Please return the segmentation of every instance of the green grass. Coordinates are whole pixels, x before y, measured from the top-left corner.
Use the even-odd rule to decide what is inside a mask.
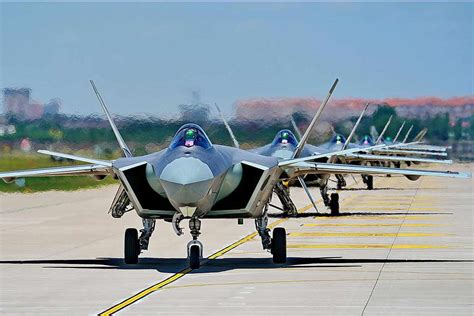
[[[93,188],[117,183],[117,181],[109,177],[99,181],[92,177],[88,176],[73,176],[71,177],[47,177],[25,178],[26,182],[24,187],[20,187],[13,183],[8,184],[0,180],[0,192],[14,192],[23,193],[47,191],[54,190],[69,191],[88,188]],[[43,156],[27,154],[1,154],[0,159],[0,171],[10,171],[26,169],[33,169],[51,167],[55,167],[75,165],[77,163],[65,162],[57,162],[52,160],[47,156]]]

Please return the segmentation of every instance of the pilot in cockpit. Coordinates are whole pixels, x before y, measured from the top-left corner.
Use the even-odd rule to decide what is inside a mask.
[[[212,147],[212,145],[210,141],[205,133],[198,125],[194,124],[184,124],[178,131],[171,142],[169,148],[172,149],[176,148],[180,146],[183,146],[187,148],[194,148],[199,147],[204,149],[208,149]]]
[[[185,132],[185,141],[184,145],[187,147],[191,147],[194,146],[195,138],[196,140],[197,131],[191,128]]]
[[[289,133],[287,132],[282,132],[281,138],[282,137],[281,143],[284,144],[288,144],[289,138]]]

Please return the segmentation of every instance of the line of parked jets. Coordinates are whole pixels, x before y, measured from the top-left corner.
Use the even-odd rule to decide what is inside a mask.
[[[289,186],[300,185],[317,211],[316,204],[307,186],[319,186],[324,204],[336,215],[339,211],[339,198],[337,193],[328,194],[328,181],[333,174],[340,188],[345,186],[344,175],[361,175],[368,188],[373,188],[373,176],[399,174],[413,181],[422,176],[465,178],[471,177],[470,173],[401,168],[401,164],[436,163],[451,163],[451,161],[420,157],[447,156],[446,147],[434,146],[421,143],[426,130],[422,131],[412,142],[407,142],[412,126],[402,141],[398,141],[404,123],[392,141],[383,137],[390,123],[391,118],[375,141],[366,135],[360,143],[350,143],[368,105],[364,108],[349,136],[337,134],[327,143],[316,146],[307,143],[338,83],[337,78],[304,133],[300,133],[292,119],[298,139],[289,129],[280,130],[270,144],[250,150],[242,150],[230,127],[221,115],[235,146],[214,145],[200,126],[190,123],[180,127],[167,148],[144,156],[134,156],[121,135],[106,105],[93,81],[90,82],[123,152],[123,157],[113,160],[104,160],[39,149],[40,153],[87,163],[82,165],[4,172],[0,173],[0,178],[7,182],[11,182],[18,178],[48,176],[92,176],[100,180],[109,175],[119,180],[120,184],[110,208],[111,217],[118,218],[133,210],[142,220],[143,226],[139,233],[135,228],[126,228],[124,242],[124,259],[126,264],[137,264],[141,253],[147,249],[157,220],[169,221],[177,235],[183,235],[182,220],[188,220],[192,239],[187,246],[187,255],[191,269],[199,269],[204,247],[199,240],[202,219],[215,218],[237,219],[240,224],[245,217],[254,219],[257,232],[261,238],[263,249],[272,253],[274,263],[286,263],[286,230],[282,227],[274,228],[271,236],[268,226],[268,209],[272,206],[279,208],[270,202],[274,192],[282,204],[281,210],[285,216],[298,216],[296,208],[291,198]]]
[[[407,165],[423,163],[433,163],[452,164],[452,160],[425,158],[429,156],[447,156],[448,147],[423,144],[422,141],[427,132],[426,128],[422,129],[414,138],[412,142],[406,143],[413,128],[411,124],[402,141],[398,141],[406,122],[402,123],[393,139],[384,136],[394,116],[390,116],[383,129],[375,141],[370,135],[366,135],[358,142],[351,143],[356,131],[370,104],[367,103],[358,118],[347,138],[342,134],[334,132],[333,136],[328,142],[318,145],[305,144],[300,157],[308,157],[331,153],[331,157],[324,157],[316,161],[346,164],[369,165],[400,168],[402,164]],[[315,201],[307,187],[310,186],[319,187],[324,204],[330,209],[332,215],[339,215],[339,193],[332,193],[330,197],[327,192],[329,176],[309,174],[290,181],[283,181],[277,185],[274,191],[282,204],[282,208],[270,203],[270,205],[290,216],[298,216],[297,210],[289,195],[289,187],[297,185],[303,187],[314,208],[318,211]],[[289,117],[295,133],[288,129],[278,131],[272,142],[261,147],[249,150],[260,155],[275,157],[282,160],[291,158],[302,135],[293,117]],[[240,147],[239,143],[217,104],[214,104],[236,148]],[[373,176],[368,174],[361,174],[362,180],[369,190],[373,190]],[[347,185],[343,174],[334,174],[337,181],[337,189],[341,189]],[[413,181],[419,180],[419,175],[405,174],[406,178]],[[345,153],[339,153],[348,149],[355,149],[356,151]]]

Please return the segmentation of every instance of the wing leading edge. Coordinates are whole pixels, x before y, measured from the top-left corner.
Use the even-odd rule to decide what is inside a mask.
[[[307,174],[366,174],[371,175],[384,174],[398,174],[410,176],[432,176],[458,178],[471,178],[471,173],[463,172],[442,171],[428,170],[410,169],[392,168],[382,167],[362,166],[346,164],[319,163],[303,162],[296,162],[294,163],[283,167],[286,173],[291,177],[295,177]]]
[[[13,181],[17,178],[33,177],[48,176],[82,176],[86,175],[99,176],[106,176],[112,174],[111,167],[107,167],[102,165],[92,164],[88,165],[71,166],[61,167],[57,167],[36,169],[24,170],[8,172],[0,172],[0,178],[8,183]]]

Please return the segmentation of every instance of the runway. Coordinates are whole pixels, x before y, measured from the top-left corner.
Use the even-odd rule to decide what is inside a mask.
[[[38,194],[0,194],[0,314],[105,314],[269,315],[282,314],[409,315],[472,315],[474,311],[474,224],[473,179],[423,178],[413,182],[401,177],[375,177],[374,190],[355,190],[364,186],[359,177],[356,184],[349,176],[349,189],[340,191],[341,216],[331,217],[320,201],[318,189],[311,189],[318,202],[319,213],[315,213],[302,189],[291,188],[292,196],[300,211],[301,218],[281,219],[273,209],[272,225],[285,227],[287,231],[288,261],[283,265],[273,265],[270,254],[263,251],[252,220],[247,219],[239,226],[236,220],[203,220],[200,239],[203,243],[206,260],[200,269],[192,271],[187,268],[186,245],[191,238],[187,229],[184,236],[176,237],[169,223],[159,222],[150,243],[150,249],[140,256],[140,265],[125,265],[122,260],[124,230],[128,227],[140,228],[142,221],[132,212],[120,219],[113,219],[107,212],[117,187],[71,192],[49,192]],[[450,170],[473,170],[473,165],[457,164]]]

